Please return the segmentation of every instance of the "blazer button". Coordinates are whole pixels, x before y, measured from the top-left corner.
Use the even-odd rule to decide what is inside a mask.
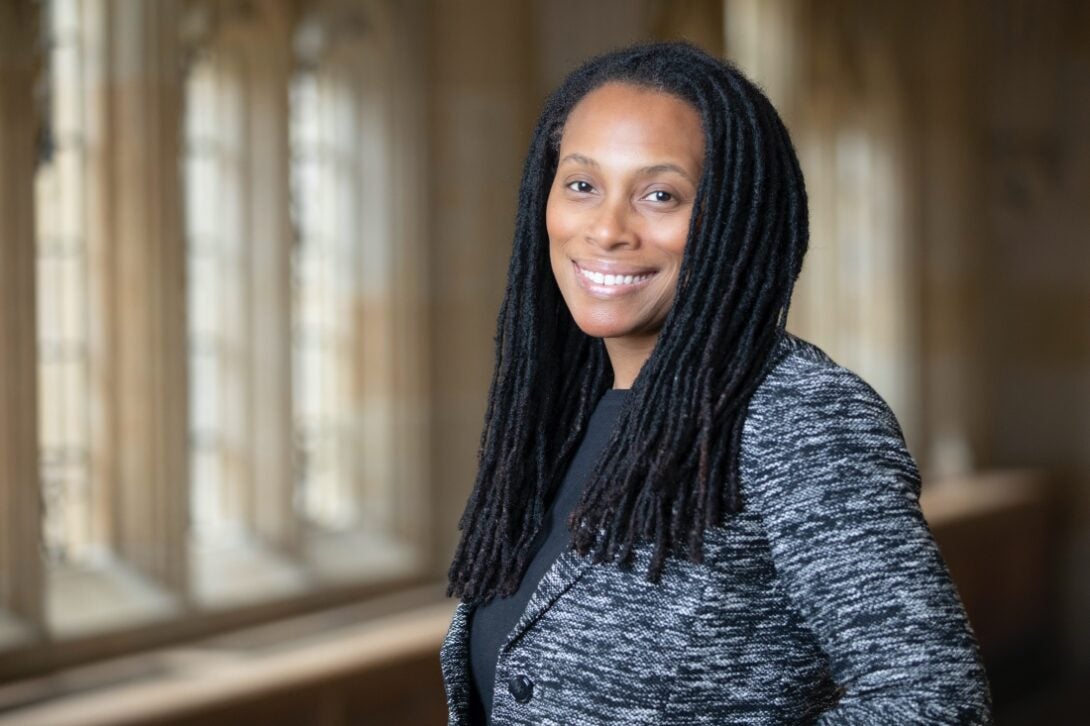
[[[534,684],[525,674],[519,674],[510,678],[508,682],[508,690],[518,703],[523,704],[531,700]]]

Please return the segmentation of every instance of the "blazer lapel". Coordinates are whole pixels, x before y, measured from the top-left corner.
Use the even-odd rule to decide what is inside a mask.
[[[465,723],[469,705],[468,641],[469,637],[468,618],[473,609],[464,602],[460,602],[455,609],[449,628],[440,650],[440,662],[443,680],[445,684],[449,717],[449,726],[459,726]]]
[[[508,651],[522,635],[585,573],[591,562],[591,557],[582,557],[571,550],[564,550],[547,570],[535,589],[522,615],[508,635],[500,652]]]
[[[466,723],[469,703],[469,620],[474,608],[461,601],[455,609],[450,626],[440,650],[440,663],[446,691],[449,715],[449,726],[461,726]],[[581,557],[569,550],[564,550],[546,571],[536,587],[523,613],[507,637],[501,651],[509,650],[524,633],[586,572],[591,562],[590,557]]]

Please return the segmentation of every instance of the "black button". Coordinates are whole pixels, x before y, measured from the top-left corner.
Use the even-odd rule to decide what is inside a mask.
[[[524,674],[520,674],[510,678],[508,682],[508,690],[518,703],[523,704],[529,701],[532,697],[534,683]]]

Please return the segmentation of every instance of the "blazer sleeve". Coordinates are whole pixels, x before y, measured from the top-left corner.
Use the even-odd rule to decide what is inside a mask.
[[[843,693],[835,706],[820,715],[818,724],[992,724],[991,697],[976,641],[955,588],[919,506],[920,479],[917,467],[907,450],[898,423],[885,401],[864,381],[844,367],[832,366],[811,371],[800,383],[778,386],[758,436],[758,483],[747,496],[761,514],[779,581],[828,656],[832,676]]]

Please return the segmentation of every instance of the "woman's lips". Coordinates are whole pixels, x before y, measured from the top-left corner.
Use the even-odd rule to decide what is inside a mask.
[[[609,298],[630,293],[644,286],[655,275],[657,271],[649,271],[635,272],[630,274],[625,271],[619,271],[610,273],[584,269],[578,263],[573,260],[575,276],[581,288],[597,297]]]

